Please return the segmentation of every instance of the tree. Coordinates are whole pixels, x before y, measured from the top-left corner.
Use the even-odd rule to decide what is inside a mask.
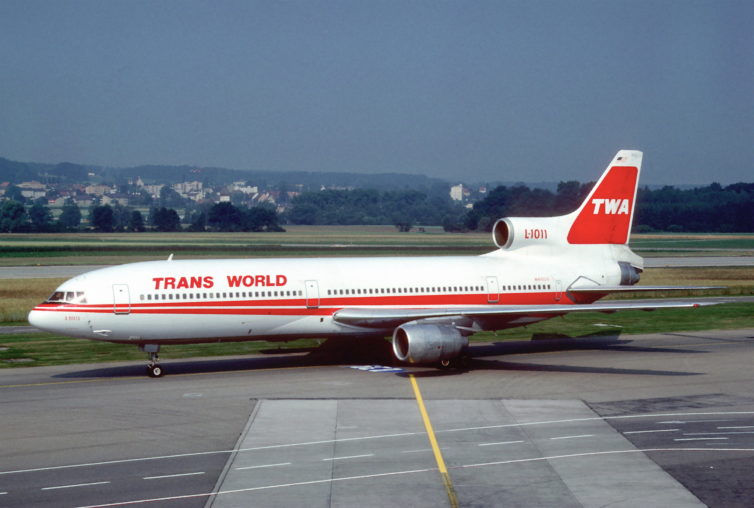
[[[172,207],[182,207],[184,204],[184,198],[168,185],[164,185],[160,190],[160,195],[159,202],[160,206],[165,208]]]
[[[204,232],[206,229],[207,220],[207,216],[205,212],[201,211],[200,212],[196,212],[192,219],[188,230],[192,232]]]
[[[170,209],[162,207],[155,211],[153,218],[153,224],[158,231],[167,232],[180,231],[181,228],[180,223],[180,219],[177,213],[174,209]]]
[[[139,210],[133,210],[130,215],[127,230],[135,232],[145,232],[145,227],[143,217]]]
[[[403,213],[398,212],[393,215],[392,221],[394,226],[397,228],[399,232],[409,232],[413,225],[413,221],[411,217]]]
[[[113,230],[121,232],[131,229],[129,227],[132,209],[122,205],[116,201],[114,201],[111,207],[113,211]]]
[[[264,231],[269,232],[282,232],[286,231],[278,224],[278,216],[274,208],[267,206],[256,206],[247,210],[245,214],[243,228],[245,231],[260,232]]]
[[[295,204],[287,214],[288,220],[294,224],[309,225],[317,224],[319,209],[315,204],[309,203]]]
[[[31,223],[31,230],[37,232],[46,232],[51,230],[52,220],[52,216],[50,211],[45,202],[44,198],[37,199],[28,212]]]
[[[10,232],[8,233],[28,231],[29,226],[27,213],[25,207],[20,202],[12,200],[5,200],[0,205],[0,232]]]
[[[113,210],[108,204],[103,206],[95,206],[92,210],[90,223],[95,230],[101,232],[112,232],[114,225],[114,217]]]
[[[218,231],[239,231],[243,229],[244,217],[240,210],[228,202],[223,202],[214,205],[209,211],[207,221],[209,226]]]
[[[23,194],[20,188],[14,185],[9,185],[6,190],[4,195],[6,199],[12,200],[22,204],[26,202],[26,198]]]
[[[65,230],[73,230],[78,228],[81,222],[81,212],[77,204],[73,200],[68,198],[62,208],[62,212],[58,219],[58,223],[61,228]]]

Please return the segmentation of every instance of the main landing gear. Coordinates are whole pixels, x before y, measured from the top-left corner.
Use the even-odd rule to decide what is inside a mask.
[[[144,352],[148,353],[149,357],[149,360],[147,364],[147,373],[149,377],[156,378],[161,377],[165,374],[159,363],[158,353],[160,348],[159,344],[145,344],[139,346],[139,349]]]
[[[469,370],[471,363],[472,357],[467,353],[463,353],[458,356],[454,358],[445,360],[441,360],[439,363],[439,368],[445,370],[450,369],[454,369],[464,371]]]

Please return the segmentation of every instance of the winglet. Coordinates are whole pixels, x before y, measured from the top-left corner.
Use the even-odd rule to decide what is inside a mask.
[[[627,244],[631,227],[643,153],[631,150],[621,150],[616,155],[589,195],[575,214],[575,218],[570,228],[567,239],[570,244]]]

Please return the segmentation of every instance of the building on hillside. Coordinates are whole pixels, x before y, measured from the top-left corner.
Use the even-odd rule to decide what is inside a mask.
[[[245,182],[235,182],[229,187],[233,191],[240,192],[244,194],[251,195],[255,194],[259,192],[258,186],[250,186],[245,184]]]
[[[161,184],[156,184],[154,185],[145,185],[144,184],[143,189],[147,192],[154,198],[159,198],[161,189],[165,185]]]
[[[117,203],[122,206],[129,206],[129,199],[127,195],[123,194],[118,194],[116,195],[106,195],[101,198],[101,205],[112,205]]]
[[[464,191],[468,192],[468,190],[464,188],[463,184],[459,184],[454,186],[451,186],[450,191],[450,196],[452,200],[457,201],[462,201],[464,198]]]
[[[174,184],[172,188],[181,195],[185,197],[192,193],[201,192],[203,188],[203,183],[199,181],[188,181]]]
[[[103,196],[110,193],[115,192],[113,188],[109,186],[100,184],[98,185],[89,185],[85,187],[86,194],[97,196]]]
[[[45,197],[47,192],[47,187],[43,184],[37,181],[31,181],[19,183],[17,187],[21,189],[21,193],[25,198],[30,199],[36,199],[41,197]]]

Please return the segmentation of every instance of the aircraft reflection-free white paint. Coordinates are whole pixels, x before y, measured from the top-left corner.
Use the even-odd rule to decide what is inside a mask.
[[[156,358],[161,345],[229,341],[351,337],[392,337],[393,351],[399,360],[412,363],[446,365],[465,361],[469,335],[475,332],[521,326],[572,312],[691,307],[700,305],[694,302],[593,302],[612,292],[680,289],[676,287],[636,286],[644,260],[629,249],[628,243],[642,158],[640,151],[620,150],[580,207],[568,215],[543,218],[502,218],[493,227],[493,239],[498,249],[482,256],[295,259],[171,260],[133,263],[96,270],[70,279],[30,312],[28,320],[36,328],[76,337],[137,345],[149,355],[149,376],[158,377],[164,373]]]

